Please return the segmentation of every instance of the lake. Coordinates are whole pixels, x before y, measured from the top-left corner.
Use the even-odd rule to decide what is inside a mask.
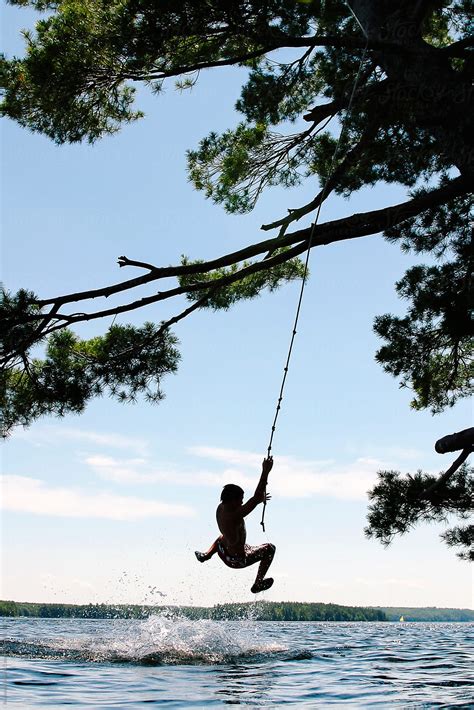
[[[163,614],[144,620],[31,619],[22,618],[2,619],[2,695],[0,702],[23,708],[71,705],[104,708],[139,708],[154,704],[174,708],[222,707],[230,704],[252,706],[256,708],[293,706],[297,708],[353,705],[363,708],[376,707],[474,707],[473,653],[474,643],[474,623],[396,623],[280,622],[191,620]]]

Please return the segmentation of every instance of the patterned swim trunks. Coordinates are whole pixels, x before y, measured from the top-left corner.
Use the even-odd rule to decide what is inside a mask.
[[[267,557],[273,557],[274,551],[275,550],[274,545],[268,543],[257,546],[244,545],[244,556],[237,556],[229,554],[220,540],[217,544],[217,551],[220,558],[227,566],[236,569],[245,568]]]

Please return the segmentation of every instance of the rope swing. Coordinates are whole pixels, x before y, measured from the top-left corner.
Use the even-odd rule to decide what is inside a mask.
[[[310,254],[313,243],[315,228],[318,222],[323,202],[325,198],[329,183],[334,171],[336,159],[339,149],[340,141],[345,129],[345,124],[350,111],[368,46],[368,38],[359,63],[359,64],[346,113],[331,161],[329,172],[322,190],[317,210],[315,219],[313,223],[308,241],[308,245],[300,291],[296,311],[289,347],[285,364],[278,398],[267,450],[267,459],[271,456],[273,440],[280,411],[294,343],[300,314],[303,297],[307,279]],[[260,524],[265,533],[265,523],[264,521],[267,501],[264,496],[263,505],[262,516]],[[287,226],[284,226],[281,233],[283,233]]]

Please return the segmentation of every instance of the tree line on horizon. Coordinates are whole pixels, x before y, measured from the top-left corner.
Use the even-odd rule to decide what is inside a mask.
[[[408,622],[413,621],[417,621],[421,622],[426,621],[467,622],[474,622],[474,610],[470,609],[427,607],[415,608],[417,607],[382,607],[388,621],[399,621],[403,616],[403,620]]]
[[[16,602],[12,601],[0,601],[0,616],[12,617],[67,618],[105,619],[126,618],[145,619],[152,615],[159,614],[183,617],[194,620],[202,619],[217,620],[240,620],[252,618],[256,620],[269,621],[386,621],[386,616],[382,610],[333,604],[292,602],[250,602],[227,604],[218,604],[212,607],[174,606],[163,606],[96,604],[77,605],[71,604]]]
[[[5,601],[0,601],[0,617],[63,618],[108,619],[144,619],[156,614],[184,617],[193,620],[205,619],[216,620],[240,620],[251,619],[262,621],[399,621],[402,616],[405,621],[450,621],[455,622],[474,621],[474,611],[467,609],[457,609],[430,607],[369,607],[347,606],[329,603],[291,602],[249,602],[225,604],[218,604],[212,607],[93,604],[86,605]]]

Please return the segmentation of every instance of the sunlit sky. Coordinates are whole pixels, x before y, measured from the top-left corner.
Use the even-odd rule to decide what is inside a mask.
[[[178,374],[164,379],[165,400],[156,407],[143,401],[128,407],[106,398],[92,402],[83,415],[41,419],[26,430],[18,428],[3,446],[2,481],[2,598],[21,601],[204,604],[249,600],[255,569],[233,571],[216,559],[199,565],[192,551],[206,548],[217,535],[214,512],[223,483],[237,482],[250,494],[258,479],[269,436],[300,285],[293,284],[222,313],[198,312],[175,328],[182,356]],[[472,570],[438,539],[445,525],[423,525],[386,549],[364,536],[367,496],[379,469],[443,471],[453,459],[434,453],[434,442],[440,436],[472,425],[472,406],[465,402],[437,417],[409,409],[411,395],[373,361],[378,342],[371,329],[375,314],[405,311],[394,292],[394,283],[414,261],[376,236],[315,250],[274,448],[275,465],[270,478],[266,533],[259,528],[260,510],[248,518],[248,540],[252,545],[272,540],[278,549],[272,569],[275,583],[264,599],[330,602],[353,605],[473,606]],[[239,118],[233,108],[244,74],[240,69],[205,72],[191,92],[175,93],[171,84],[160,98],[140,89],[137,101],[147,117],[94,145],[59,146],[6,120],[2,125],[2,279],[11,291],[25,286],[43,297],[105,285],[136,274],[117,268],[118,255],[159,265],[177,264],[183,252],[192,258],[211,258],[262,239],[261,226],[309,200],[318,188],[315,180],[291,191],[271,189],[249,216],[230,216],[195,192],[185,176],[185,152],[211,131],[232,127]],[[405,189],[382,185],[353,196],[349,202],[333,197],[322,210],[321,221],[403,200]],[[16,29],[29,23],[30,12],[3,6],[4,47],[8,53],[22,53]],[[171,313],[169,305],[157,304],[117,319],[119,323],[159,322]],[[87,338],[111,324],[86,324],[77,331]]]

